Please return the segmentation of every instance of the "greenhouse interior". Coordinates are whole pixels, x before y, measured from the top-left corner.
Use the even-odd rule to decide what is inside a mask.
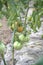
[[[43,0],[0,0],[0,65],[43,65]]]

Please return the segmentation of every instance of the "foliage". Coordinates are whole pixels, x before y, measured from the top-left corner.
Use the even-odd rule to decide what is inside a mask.
[[[8,19],[8,25],[11,25],[12,23],[15,23],[16,21],[19,22],[19,23],[22,22],[22,17],[24,17],[25,19],[27,19],[26,17],[27,17],[28,11],[29,10],[29,3],[31,0],[0,0],[0,11],[2,14],[5,15],[7,18]],[[33,12],[31,17],[32,17],[32,20],[31,20],[32,22],[31,23],[29,22],[29,25],[33,29],[34,32],[36,32],[37,31],[37,28],[40,28],[41,25],[40,18],[43,15],[43,0],[33,0],[35,3],[34,3],[34,8],[36,9]],[[21,15],[21,14],[23,14]],[[40,3],[40,4],[39,3]],[[22,15],[23,15],[23,16]],[[29,21],[29,20],[28,20]]]

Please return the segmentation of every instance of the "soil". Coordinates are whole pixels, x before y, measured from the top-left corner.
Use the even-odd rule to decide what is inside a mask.
[[[4,16],[0,21],[2,23],[2,27],[0,29],[0,40],[1,40],[6,44],[10,43],[11,41],[11,34],[12,32],[9,28],[7,24],[7,20]]]

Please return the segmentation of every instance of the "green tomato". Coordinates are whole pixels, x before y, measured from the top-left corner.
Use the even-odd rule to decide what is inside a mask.
[[[19,34],[19,39],[20,41],[24,41],[24,37],[25,37],[22,33],[20,36]]]
[[[15,35],[20,35],[20,33],[18,32],[16,32]]]
[[[24,40],[25,42],[29,41],[29,37],[27,36],[25,36]]]
[[[14,43],[14,49],[19,50],[22,48],[22,44],[20,42],[16,41]]]
[[[11,28],[14,30],[14,24],[12,24]]]
[[[5,45],[2,43],[0,43],[0,54],[3,54],[5,49]]]

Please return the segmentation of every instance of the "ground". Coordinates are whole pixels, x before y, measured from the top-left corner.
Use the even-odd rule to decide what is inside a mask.
[[[6,44],[10,43],[11,39],[11,31],[7,25],[7,21],[5,17],[4,18],[3,17],[1,21],[0,19],[1,24],[2,22],[2,27],[0,29],[0,40],[4,41],[5,45]]]

